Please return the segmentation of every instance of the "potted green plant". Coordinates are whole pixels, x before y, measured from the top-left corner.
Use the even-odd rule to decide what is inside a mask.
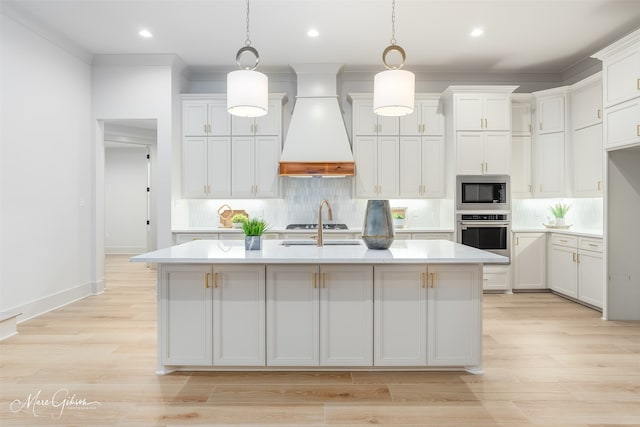
[[[399,212],[394,212],[392,216],[393,216],[393,219],[394,227],[401,228],[405,226],[405,224],[406,218],[404,214]]]
[[[269,227],[268,223],[262,219],[247,219],[242,225],[243,230],[245,235],[245,250],[260,250],[261,248],[262,235]]]
[[[550,212],[551,212],[555,219],[555,226],[565,226],[565,216],[571,206],[563,203],[559,202],[554,205],[549,207]]]
[[[248,220],[248,216],[241,214],[237,214],[232,217],[232,227],[235,228],[242,228],[243,224]]]

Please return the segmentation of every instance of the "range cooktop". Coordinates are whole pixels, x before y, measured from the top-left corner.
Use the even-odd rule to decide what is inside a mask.
[[[290,224],[286,226],[286,230],[313,230],[317,229],[317,224],[315,223],[313,224]],[[332,224],[323,224],[323,230],[347,230],[348,228],[346,224],[336,224],[330,223]]]

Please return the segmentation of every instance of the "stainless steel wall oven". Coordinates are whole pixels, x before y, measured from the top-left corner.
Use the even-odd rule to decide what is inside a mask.
[[[458,232],[457,239],[459,243],[505,256],[510,258],[510,215],[507,213],[459,213],[457,216],[457,228]]]

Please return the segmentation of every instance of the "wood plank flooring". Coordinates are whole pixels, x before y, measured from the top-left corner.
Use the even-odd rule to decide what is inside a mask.
[[[240,426],[465,426],[483,427],[488,426],[640,426],[640,322],[602,322],[600,313],[550,294],[484,295],[484,376],[457,372],[269,372],[176,373],[164,376],[156,376],[156,325],[155,272],[140,264],[130,264],[125,256],[109,256],[107,262],[107,290],[102,296],[90,297],[19,325],[19,334],[0,343],[0,426],[76,425],[81,426]]]

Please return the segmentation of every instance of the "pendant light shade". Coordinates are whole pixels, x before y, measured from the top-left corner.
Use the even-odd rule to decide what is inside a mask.
[[[268,79],[266,75],[254,70],[246,70],[242,69],[228,73],[227,78],[227,109],[230,114],[243,117],[259,117],[267,114],[268,110]]]
[[[236,62],[241,69],[228,73],[227,78],[227,111],[234,116],[247,117],[259,117],[267,114],[268,110],[268,79],[266,75],[255,70],[259,64],[260,58],[257,50],[251,46],[251,41],[249,37],[249,0],[246,0],[246,36],[245,45],[239,49],[236,55]],[[240,60],[243,53],[249,53],[256,57],[254,65],[242,67]]]
[[[374,81],[374,91],[373,110],[375,114],[383,116],[401,116],[413,113],[414,108],[415,90],[415,76],[411,71],[401,70],[406,59],[406,54],[403,48],[396,44],[395,33],[395,0],[392,1],[392,33],[391,44],[384,49],[382,56],[383,64],[387,70],[376,74]],[[399,65],[394,66],[387,64],[387,55],[391,52],[395,52],[401,56],[401,61]]]
[[[386,116],[401,116],[410,114],[414,111],[415,88],[415,76],[412,72],[404,70],[393,69],[380,72],[375,75],[374,82],[374,89],[373,110],[377,115]]]

